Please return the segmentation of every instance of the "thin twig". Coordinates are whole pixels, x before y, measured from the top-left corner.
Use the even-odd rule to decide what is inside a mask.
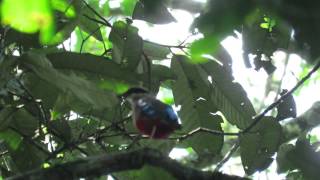
[[[145,52],[143,52],[143,55],[147,65],[147,77],[148,85],[148,89],[151,90],[151,83],[152,85],[151,75],[152,71],[151,73],[151,66],[152,62],[151,61]]]
[[[238,149],[240,145],[239,140],[237,140],[235,144],[234,144],[226,155],[223,160],[218,163],[214,171],[219,171],[219,170],[232,156],[237,150]]]
[[[100,30],[101,27],[100,26],[93,31],[86,37],[83,39],[82,40],[80,48],[80,55],[82,52],[83,46],[86,40],[87,41],[92,35],[93,37],[93,33],[94,34],[99,30]]]
[[[285,76],[287,72],[288,65],[290,56],[290,49],[291,51],[290,42],[291,38],[289,37],[287,44],[287,52],[285,52],[285,66],[281,77],[277,91],[277,93],[274,100],[275,102],[277,98],[281,91],[283,81]]]
[[[63,146],[56,150],[52,152],[50,156],[48,157],[47,157],[46,161],[48,161],[55,157],[56,157],[56,155],[61,153],[66,150],[72,147],[76,147],[77,149],[77,146],[86,142],[91,141],[93,140],[89,138],[91,138],[95,137],[95,139],[99,140],[106,137],[108,137],[110,136],[102,136],[100,135],[106,132],[106,131],[115,126],[115,124],[119,124],[124,122],[128,120],[126,119],[124,119],[124,120],[116,122],[113,122],[111,125],[97,131],[91,134],[90,134],[84,138],[79,139],[76,141],[69,143],[65,143]],[[111,136],[109,137],[116,136],[117,135],[109,135]],[[116,134],[119,135],[123,135],[123,133],[119,134]],[[78,150],[81,152],[81,151],[79,148]]]
[[[228,132],[226,133],[222,131],[220,131],[209,129],[207,128],[199,127],[197,128],[193,130],[192,130],[186,134],[183,135],[178,137],[169,137],[169,139],[182,141],[183,140],[184,140],[201,132],[204,132],[209,133],[213,135],[226,136],[238,136],[241,134],[239,133],[228,133]]]
[[[183,44],[175,45],[167,45],[161,44],[154,42],[146,40],[143,40],[146,42],[160,46],[169,48],[173,48],[184,49],[190,48],[190,47],[182,45]]]
[[[102,16],[93,8],[84,0],[82,0],[85,5],[97,16],[104,22],[106,26],[111,27],[113,26]]]
[[[91,17],[85,14],[82,15],[84,16],[90,20],[102,25],[109,27],[113,27],[109,24],[106,24],[106,23],[97,19]]]

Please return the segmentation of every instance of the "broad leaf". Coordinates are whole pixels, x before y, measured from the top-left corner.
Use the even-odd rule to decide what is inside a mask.
[[[305,179],[307,179],[314,180],[319,179],[320,174],[319,170],[320,164],[320,154],[310,143],[308,139],[303,138],[299,138],[294,149],[292,151],[288,151],[287,155],[286,156],[295,168],[299,169],[302,173]]]
[[[156,79],[156,80],[161,82],[167,80],[173,80],[177,78],[175,74],[172,69],[171,69],[167,67],[166,66],[153,64],[152,66],[151,64],[151,74],[152,78]]]
[[[93,11],[86,6],[85,4],[80,1],[74,1],[73,3],[78,13],[77,18],[79,27],[85,31],[89,34],[96,38],[97,40],[102,41],[103,41],[102,35],[100,29],[100,25],[96,22],[88,18],[98,19],[97,18]]]
[[[59,140],[63,140],[62,141],[67,143],[71,141],[72,137],[71,129],[67,120],[63,119],[57,119],[59,120],[54,120],[49,122],[48,125],[48,131],[55,135],[59,137]]]
[[[132,70],[135,70],[137,66],[141,59],[142,54],[143,44],[142,38],[138,35],[138,29],[121,21],[118,21],[113,24],[113,27],[110,33],[109,38],[112,43],[113,46],[112,51],[112,60],[118,63],[120,63]]]
[[[245,19],[254,9],[254,3],[243,0],[216,0],[214,1],[209,1],[207,5],[207,11],[205,11],[194,21],[193,27],[198,28],[205,36],[215,36],[214,40],[215,39],[221,40],[228,34],[232,34],[233,30],[234,30],[245,21]]]
[[[133,16],[132,15],[135,5],[138,0],[123,0],[121,3],[121,8],[125,15],[129,16]]]
[[[164,46],[158,45],[158,44],[146,41],[144,41],[143,46],[143,50],[145,54],[153,60],[160,60],[167,59],[167,55],[171,52],[169,48]]]
[[[5,0],[1,2],[1,10],[2,24],[9,25],[15,29],[21,32],[28,33],[33,33],[40,32],[40,39],[42,43],[48,43],[51,39],[53,37],[55,25],[54,26],[53,12],[51,8],[50,0],[40,0],[42,1],[34,0],[23,1],[17,0]]]
[[[292,95],[293,94],[289,94],[286,98],[285,97],[277,107],[277,115],[276,117],[278,121],[291,117],[294,118],[296,117],[296,104],[294,99]],[[282,96],[288,92],[289,91],[285,89],[284,88],[280,94]]]
[[[189,63],[187,58],[183,56],[174,56],[172,60],[171,66],[177,75],[177,79],[174,83],[172,88],[175,101],[175,103],[177,106],[181,105],[181,109],[178,113],[181,119],[184,132],[190,131],[199,127],[203,127],[215,130],[222,131],[220,123],[222,123],[221,117],[217,115],[211,115],[217,111],[210,101],[209,93],[208,89],[209,82],[205,76],[203,76],[203,71],[197,66]],[[223,141],[223,136],[218,136],[210,135],[206,133],[200,133],[189,139],[188,140],[188,144],[196,150],[199,154],[206,153],[219,153],[221,149]]]
[[[76,16],[76,13],[74,7],[69,4],[66,0],[50,0],[52,8],[63,13],[64,13],[65,16],[71,18]]]
[[[157,24],[165,24],[176,21],[175,19],[170,13],[163,3],[163,0],[154,1],[152,0],[144,0],[136,3],[136,5],[134,9],[133,16],[132,14],[133,19],[137,19],[146,21],[150,23]]]
[[[309,109],[301,115],[285,124],[283,128],[284,133],[285,137],[285,141],[289,141],[295,138],[296,138],[304,132],[307,132],[318,126],[319,126],[320,122],[319,120],[320,110],[320,102],[318,101],[314,103],[310,109]]]
[[[129,70],[114,62],[107,58],[102,57],[89,54],[81,54],[69,52],[64,52],[60,53],[56,53],[48,54],[47,56],[55,68],[61,70],[73,70],[71,71],[86,73],[92,76],[98,76],[105,79],[114,79],[119,81],[128,83],[133,84],[138,84],[139,80],[141,76]]]
[[[100,29],[100,25],[84,16],[85,15],[87,15],[92,18],[95,18],[95,16],[90,15],[93,13],[87,13],[92,11],[88,10],[87,10],[84,12],[79,17],[79,27],[85,31],[89,34],[96,38],[97,40],[102,41],[103,41],[103,37],[102,37]],[[85,36],[84,38],[86,38]]]
[[[16,65],[16,61],[17,59],[13,57],[7,57],[0,61],[0,89],[4,88],[8,82],[10,80],[14,78],[14,74],[12,72]]]
[[[74,30],[77,24],[77,20],[75,19],[73,19],[65,23],[61,24],[61,28],[60,26],[54,36],[50,42],[51,45],[56,45],[62,43],[71,36],[71,34]]]
[[[18,110],[17,109],[13,107],[6,107],[2,109],[1,108],[0,115],[0,131],[6,130],[7,128],[10,124],[12,122],[14,113]]]
[[[209,61],[208,63],[200,65],[203,70],[205,70],[212,80],[212,84],[210,86],[210,95],[212,103],[221,111],[228,121],[232,124],[237,125],[238,128],[243,129],[247,127],[252,121],[252,117],[256,114],[254,109],[244,90],[239,83],[235,83],[234,79],[228,70],[224,68],[215,61]]]
[[[17,133],[12,130],[6,130],[2,132],[0,132],[0,140],[2,140],[8,145],[8,149],[16,150],[20,145],[21,141],[22,143],[23,138]]]
[[[295,146],[291,144],[283,144],[279,147],[279,151],[277,153],[277,159],[276,157],[277,165],[277,172],[280,173],[284,173],[290,170],[294,170],[295,168],[294,166],[287,157],[287,153],[295,149]]]
[[[11,150],[9,151],[13,160],[19,171],[24,171],[33,169],[38,168],[40,168],[42,163],[44,162],[45,154],[44,156],[43,152],[38,149],[32,144],[27,141],[28,140],[23,140],[20,144],[18,148],[15,150]]]
[[[62,91],[54,85],[47,82],[47,81],[36,75],[34,73],[28,72],[23,77],[23,81],[25,86],[29,91],[31,95],[37,99],[41,99],[44,107],[47,108],[52,108],[54,105],[59,94],[63,92]],[[49,96],[47,95],[50,94]]]
[[[21,58],[21,62],[23,66],[32,71],[40,78],[48,83],[53,85],[62,91],[62,92],[69,93],[82,102],[94,109],[102,109],[106,108],[111,107],[118,101],[114,94],[100,90],[97,86],[88,81],[73,74],[66,75],[54,69],[52,65],[48,59],[46,59],[44,55],[40,55],[31,52]]]
[[[71,130],[72,139],[77,141],[78,140],[82,139],[86,139],[90,136],[94,135],[94,134],[99,127],[99,123],[95,120],[84,118],[80,118],[73,120],[68,123]]]
[[[29,137],[33,137],[36,133],[36,129],[37,131],[39,127],[39,119],[37,119],[42,117],[35,118],[31,113],[30,113],[24,109],[19,109],[19,110],[15,112],[14,116],[12,117],[13,121],[11,126],[18,130],[24,135]],[[37,116],[39,113],[38,108],[37,110]]]
[[[246,173],[250,175],[257,171],[261,171],[265,169],[270,165],[273,160],[272,156],[276,153],[281,142],[282,134],[281,127],[279,123],[272,117],[264,117],[251,131],[245,134],[240,136],[240,142],[241,158],[244,169]]]

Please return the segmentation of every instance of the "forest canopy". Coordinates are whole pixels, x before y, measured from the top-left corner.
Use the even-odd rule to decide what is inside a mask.
[[[267,180],[269,171],[288,179],[318,179],[320,166],[319,137],[312,132],[319,124],[320,108],[318,91],[311,92],[314,104],[303,114],[295,100],[303,90],[314,84],[319,88],[320,22],[320,2],[308,0],[304,1],[290,0],[211,0],[203,1],[187,0],[0,0],[0,174],[2,179],[77,179],[81,178],[118,179],[256,179],[260,172],[265,172]],[[164,139],[155,139],[141,134],[132,122],[132,106],[118,96],[133,87],[140,87],[176,110],[182,128]],[[237,80],[246,77],[245,73],[240,75],[234,72],[240,64],[249,70],[254,70],[252,77],[264,73],[264,88],[253,86],[249,76],[246,84]],[[229,38],[241,43],[241,56],[236,56],[222,43]],[[169,33],[170,26],[179,24],[182,19],[177,17],[180,12],[191,25],[178,27],[173,35]],[[263,98],[254,97],[246,87],[251,86],[264,94]],[[170,45],[152,40],[148,31],[155,31],[151,36],[170,40]],[[179,31],[188,33],[182,39],[169,39],[179,35]],[[289,73],[293,79],[290,83],[286,78]],[[282,61],[277,58],[279,53],[284,55]],[[165,31],[156,31],[156,27],[162,27]],[[293,60],[292,56],[299,57],[299,61]],[[174,151],[187,153],[182,156]],[[292,71],[293,64],[299,67]],[[232,173],[240,170],[244,173]]]

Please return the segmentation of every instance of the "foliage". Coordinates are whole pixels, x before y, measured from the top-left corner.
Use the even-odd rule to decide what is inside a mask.
[[[242,33],[244,64],[249,68],[253,66],[257,70],[263,68],[270,76],[277,69],[272,60],[274,52],[280,49],[287,49],[287,53],[295,53],[305,57],[307,64],[315,64],[320,52],[318,44],[320,4],[315,1],[264,0],[258,1],[232,0],[210,0],[205,4],[190,0],[183,3],[178,0],[119,0],[120,7],[112,6],[113,1],[91,0],[27,0],[23,1],[11,0],[2,0],[0,6],[1,19],[0,36],[0,167],[2,179],[37,168],[48,167],[99,154],[125,152],[143,147],[155,148],[167,154],[175,147],[190,149],[189,158],[180,160],[190,166],[197,168],[208,168],[228,160],[223,158],[235,142],[239,142],[240,152],[233,155],[240,156],[245,173],[249,176],[258,171],[265,171],[274,160],[273,156],[277,153],[278,172],[287,174],[288,178],[316,179],[319,174],[319,153],[314,147],[318,142],[310,142],[305,134],[319,124],[316,116],[301,116],[291,123],[279,123],[280,120],[296,116],[296,108],[292,93],[281,93],[282,99],[268,110],[274,109],[278,105],[278,117],[267,116],[265,112],[258,115],[244,88],[234,80],[231,67],[232,60],[220,43],[225,37]],[[178,112],[183,128],[165,140],[154,140],[139,136],[138,132],[131,122],[131,109],[116,96],[135,86],[146,87],[152,94],[156,94],[162,89],[173,94],[173,102],[179,108]],[[143,21],[152,26],[178,22],[169,9],[183,9],[194,15],[200,13],[193,21],[190,36],[202,38],[188,38],[177,45],[166,45],[144,39],[134,22]],[[142,179],[160,179],[164,177],[172,178],[169,173],[149,165],[140,170],[111,173],[115,178],[130,179],[138,177]],[[296,145],[288,144],[288,140],[298,138]],[[318,65],[305,80],[320,66]]]

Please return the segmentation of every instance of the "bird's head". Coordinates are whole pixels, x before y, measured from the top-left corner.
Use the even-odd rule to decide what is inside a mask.
[[[128,100],[130,102],[131,102],[135,99],[141,96],[146,95],[149,93],[146,89],[139,87],[134,87],[127,90],[127,91],[120,95],[118,97]]]

